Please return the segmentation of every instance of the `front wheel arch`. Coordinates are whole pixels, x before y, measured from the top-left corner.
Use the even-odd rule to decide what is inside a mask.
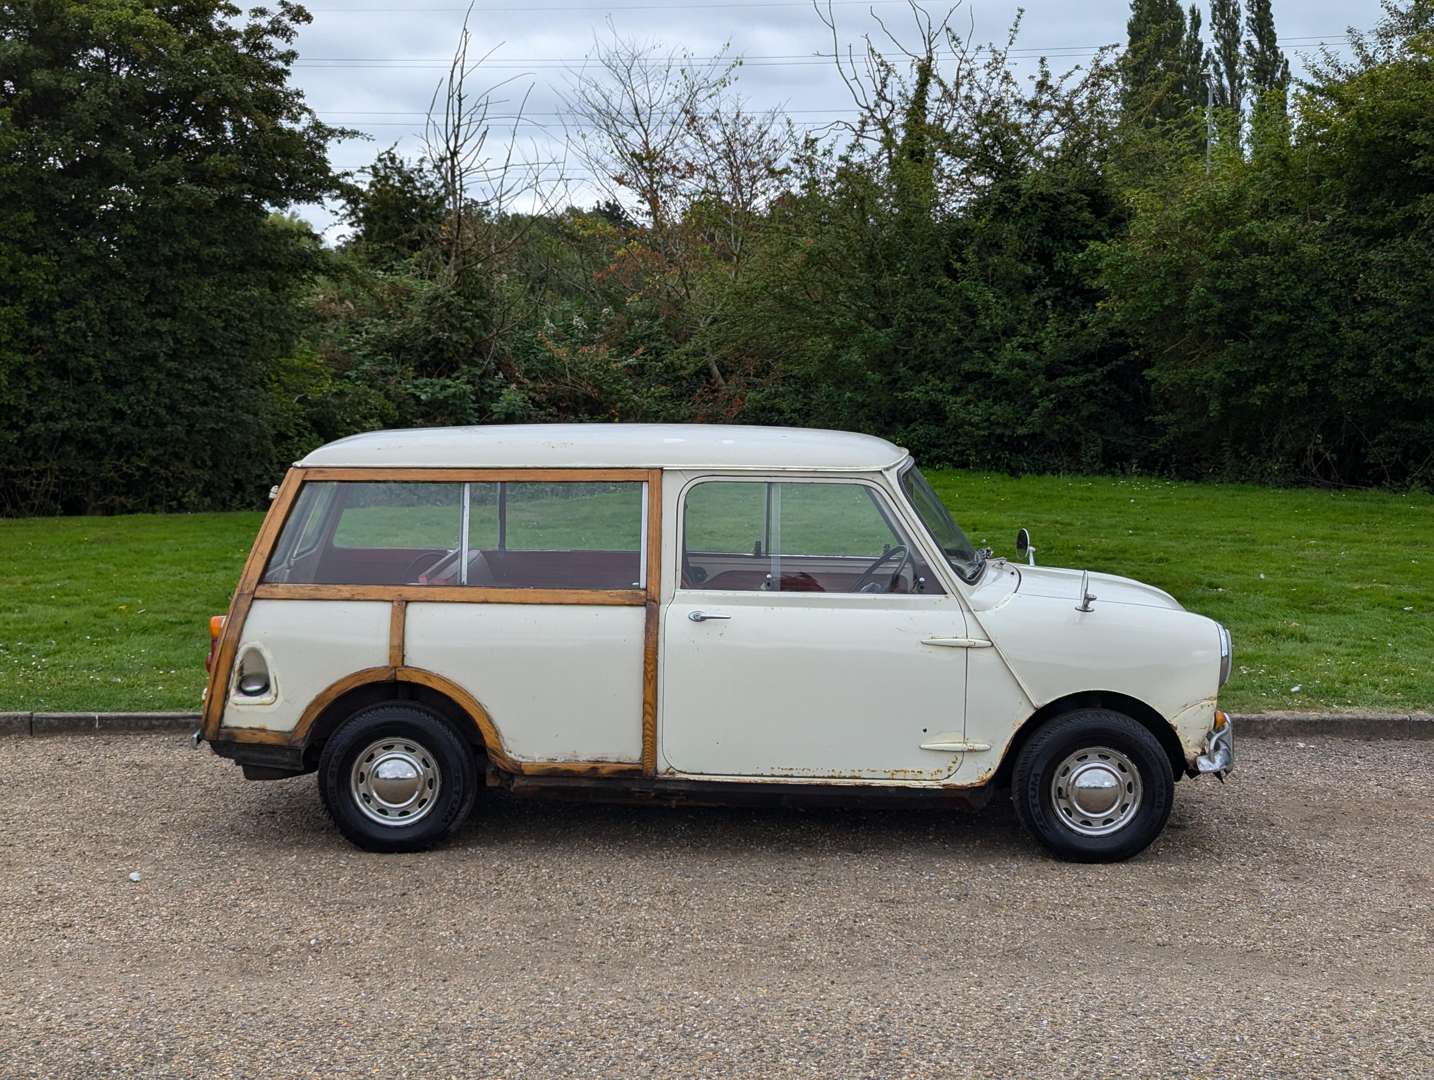
[[[991,780],[993,787],[1009,787],[1016,760],[1025,744],[1043,725],[1059,716],[1085,708],[1102,708],[1122,713],[1142,724],[1156,737],[1169,758],[1173,777],[1177,782],[1188,770],[1183,747],[1170,723],[1150,705],[1128,695],[1110,691],[1084,691],[1058,698],[1040,707],[1023,723],[1006,746],[1001,762]]]

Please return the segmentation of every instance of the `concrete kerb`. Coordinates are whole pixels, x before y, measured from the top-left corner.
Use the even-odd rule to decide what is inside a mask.
[[[1394,739],[1434,740],[1434,713],[1331,713],[1271,712],[1246,715],[1231,714],[1237,741],[1240,737],[1272,738],[1335,737],[1369,740]]]
[[[1387,739],[1434,740],[1434,713],[1325,713],[1271,712],[1258,714],[1232,714],[1237,738],[1272,738],[1335,737],[1370,740]],[[200,714],[184,712],[127,712],[70,713],[0,712],[0,735],[46,735],[50,734],[144,732],[172,730],[191,731],[200,725]]]
[[[52,734],[141,732],[172,730],[192,730],[200,724],[199,713],[179,712],[102,712],[18,713],[0,713],[0,735],[47,735]]]

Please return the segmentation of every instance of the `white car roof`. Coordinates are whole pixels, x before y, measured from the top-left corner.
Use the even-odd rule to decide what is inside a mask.
[[[378,431],[351,436],[320,447],[295,464],[304,467],[445,467],[496,468],[522,467],[695,468],[858,471],[885,469],[905,459],[907,451],[883,439],[855,433],[814,429],[728,425],[674,424],[594,424],[491,425]]]

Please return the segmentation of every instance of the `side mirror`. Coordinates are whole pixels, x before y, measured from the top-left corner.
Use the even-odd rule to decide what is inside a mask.
[[[1016,550],[1018,555],[1026,557],[1028,565],[1035,565],[1035,548],[1031,545],[1029,531],[1023,527],[1018,530],[1016,537]]]

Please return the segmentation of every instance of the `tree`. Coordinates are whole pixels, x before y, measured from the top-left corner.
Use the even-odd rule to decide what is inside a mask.
[[[318,123],[288,79],[295,31],[309,16],[290,2],[243,17],[235,6],[210,0],[165,4],[123,0],[30,0],[0,6],[0,114],[0,382],[8,406],[0,433],[0,507],[9,512],[84,512],[250,505],[272,481],[275,469],[266,398],[272,367],[295,340],[296,292],[320,258],[309,229],[270,219],[271,210],[322,199],[338,188],[326,156],[327,143],[342,133]]]
[[[435,176],[426,159],[408,162],[391,147],[379,153],[373,165],[366,169],[367,183],[350,187],[343,195],[343,220],[354,230],[348,246],[368,261],[381,265],[413,257],[429,247],[441,227],[446,203],[439,178]]]
[[[1427,15],[1422,27],[1401,7],[1369,38],[1355,36],[1352,62],[1332,56],[1314,67],[1295,104],[1301,122],[1287,145],[1249,156],[1234,152],[1214,155],[1209,173],[1195,162],[1136,191],[1129,233],[1099,246],[1107,316],[1146,351],[1161,446],[1172,466],[1188,472],[1341,483],[1430,484],[1434,479],[1434,322],[1427,299],[1434,291],[1434,164],[1429,151],[1429,117],[1434,114],[1434,38]]]
[[[1202,20],[1199,7],[1193,2],[1188,8],[1185,34],[1182,45],[1184,64],[1182,87],[1183,96],[1195,108],[1203,107],[1209,99],[1210,89],[1209,54],[1204,45],[1201,34]]]
[[[725,46],[714,60],[699,62],[687,54],[663,51],[657,44],[621,37],[613,29],[607,38],[596,40],[589,62],[572,82],[565,103],[579,125],[571,141],[577,154],[593,171],[595,182],[609,199],[635,198],[646,224],[660,231],[680,219],[695,176],[693,138],[696,122],[711,110],[730,81],[737,62],[727,59]]]
[[[1192,68],[1192,52],[1185,14],[1177,0],[1132,0],[1130,16],[1127,23],[1127,45],[1119,63],[1123,81],[1122,106],[1127,121],[1143,126],[1186,119],[1192,107],[1203,102],[1203,83],[1196,97],[1194,84],[1200,80]],[[1198,20],[1193,39],[1199,41]]]
[[[1240,0],[1211,0],[1211,28],[1213,43],[1211,62],[1214,105],[1237,117],[1242,113],[1245,90],[1245,75],[1241,49],[1242,33]]]
[[[1246,17],[1246,40],[1244,46],[1245,68],[1254,99],[1256,112],[1271,111],[1278,117],[1285,116],[1290,78],[1289,62],[1278,46],[1273,14],[1270,0],[1251,0]]]

